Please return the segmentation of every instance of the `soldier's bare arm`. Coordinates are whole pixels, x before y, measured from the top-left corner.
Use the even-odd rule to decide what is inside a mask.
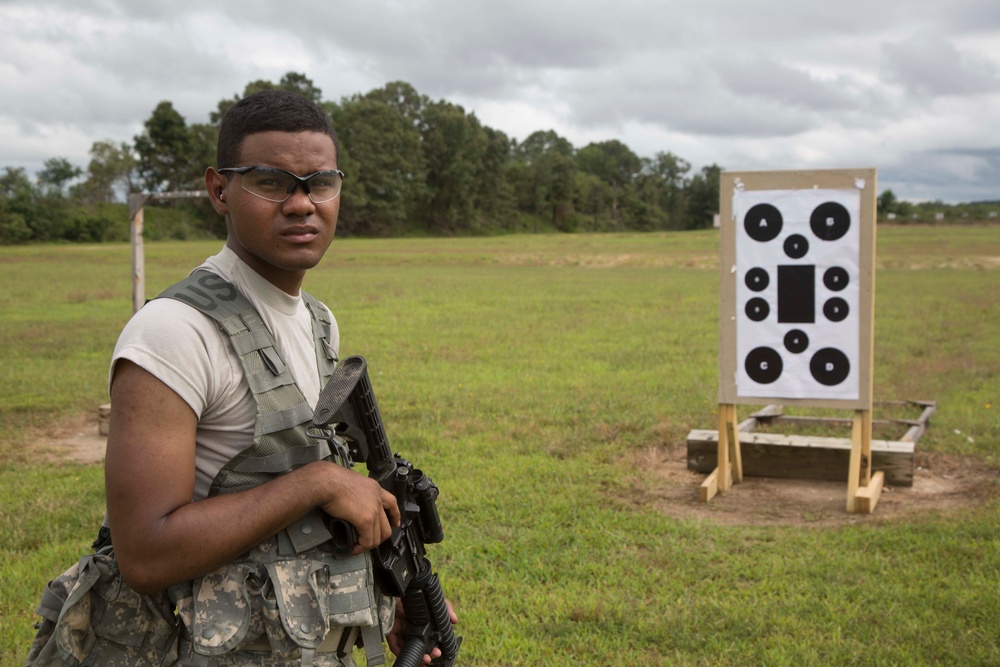
[[[151,593],[213,571],[294,522],[315,506],[352,523],[360,534],[356,553],[374,547],[390,535],[392,521],[399,523],[395,498],[365,476],[332,463],[315,462],[260,486],[243,492],[219,496],[191,503],[195,478],[194,458],[197,417],[184,400],[154,376],[128,360],[120,360],[115,368],[111,392],[113,414],[109,432],[106,465],[106,490],[110,523],[116,556],[126,581],[139,593]]]

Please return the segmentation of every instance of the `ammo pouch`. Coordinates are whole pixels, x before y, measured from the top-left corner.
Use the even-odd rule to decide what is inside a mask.
[[[72,667],[110,665],[118,667],[168,667],[178,664],[179,628],[172,603],[165,592],[150,596],[141,596],[125,584],[113,556],[103,553],[84,556],[79,562],[47,585],[37,611],[42,618],[26,662],[26,667]]]
[[[177,586],[171,592],[177,605],[178,616],[185,630],[181,654],[192,654],[194,665],[207,663],[207,658],[242,650],[265,650],[284,658],[300,657],[303,665],[310,665],[315,652],[336,652],[342,655],[351,653],[356,636],[353,632],[338,632],[359,628],[372,664],[381,657],[382,638],[391,629],[395,601],[378,593],[374,585],[371,557],[367,553],[347,558],[338,558],[320,548],[290,557],[280,554],[277,539],[258,546],[240,558],[191,583],[186,591]]]

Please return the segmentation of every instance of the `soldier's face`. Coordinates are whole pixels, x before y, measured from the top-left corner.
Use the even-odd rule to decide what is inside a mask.
[[[297,187],[284,202],[274,202],[251,193],[241,186],[242,174],[233,174],[225,179],[223,203],[227,214],[228,237],[227,244],[255,271],[286,292],[296,294],[306,271],[319,263],[334,238],[339,211],[340,197],[320,204],[313,203],[303,187]],[[271,131],[249,135],[242,141],[239,166],[263,166],[283,169],[301,176],[337,168],[336,150],[332,138],[326,134],[317,132],[294,133]]]

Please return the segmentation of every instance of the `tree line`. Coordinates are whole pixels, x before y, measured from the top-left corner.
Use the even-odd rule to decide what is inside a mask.
[[[534,231],[627,231],[684,230],[710,227],[718,207],[720,166],[713,164],[693,173],[690,162],[668,151],[644,158],[616,139],[576,147],[553,130],[538,130],[520,142],[480,122],[475,114],[445,100],[432,100],[402,81],[336,101],[323,101],[321,91],[305,74],[289,72],[276,83],[260,79],[247,84],[242,96],[269,89],[289,90],[306,96],[327,110],[340,137],[340,168],[347,174],[338,228],[339,234],[373,236],[488,234]],[[93,242],[128,239],[128,222],[124,202],[128,193],[202,189],[204,168],[214,163],[218,124],[241,95],[220,100],[206,123],[189,124],[168,100],[158,104],[133,142],[95,141],[86,170],[61,157],[49,158],[33,180],[21,167],[6,167],[0,177],[0,243],[65,240]],[[225,226],[206,201],[180,201],[147,208],[145,231],[148,238],[223,237]],[[900,222],[929,217],[927,206],[900,202],[889,189],[879,197],[880,220],[901,214]]]
[[[323,101],[320,89],[304,74],[290,72],[276,82],[260,80],[247,84],[242,96],[266,89],[291,90],[314,100],[329,113],[340,138],[340,168],[347,174],[338,227],[339,234],[373,236],[487,234],[533,231],[602,231],[695,229],[711,226],[718,201],[719,166],[713,165],[691,174],[691,163],[668,151],[642,158],[615,138],[578,148],[553,130],[540,130],[518,142],[447,100],[432,100],[402,81],[336,101]],[[241,95],[221,100],[207,122],[189,124],[168,100],[158,104],[133,142],[95,141],[85,170],[61,157],[48,159],[34,180],[20,167],[6,167],[0,177],[0,242],[122,240],[128,236],[123,203],[128,193],[202,189],[204,167],[213,164],[219,121]],[[224,235],[224,227],[205,202],[170,202],[156,219],[174,219],[153,234],[180,237]]]

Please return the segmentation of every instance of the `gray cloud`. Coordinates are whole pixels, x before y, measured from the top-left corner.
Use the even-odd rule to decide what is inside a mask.
[[[1000,75],[995,64],[975,54],[964,53],[939,34],[923,32],[894,43],[885,43],[883,48],[890,81],[900,84],[911,94],[917,97],[933,97],[947,95],[979,95],[1000,91]]]
[[[237,94],[253,79],[277,80],[289,70],[307,74],[331,101],[403,79],[431,98],[456,101],[490,125],[522,139],[533,130],[555,129],[579,146],[596,139],[622,138],[641,156],[670,150],[700,166],[713,162],[731,168],[806,168],[876,165],[900,197],[953,198],[997,188],[996,155],[989,147],[1000,145],[1000,4],[993,0],[934,0],[915,6],[904,0],[844,0],[838,3],[725,0],[620,0],[613,4],[591,0],[512,0],[503,3],[468,0],[309,0],[295,4],[248,0],[232,6],[186,0],[50,0],[43,5],[0,0],[0,84],[5,92],[0,111],[0,164],[37,168],[47,157],[65,156],[84,167],[90,145],[100,139],[131,140],[159,101],[169,99],[190,122],[203,122],[221,99]]]

